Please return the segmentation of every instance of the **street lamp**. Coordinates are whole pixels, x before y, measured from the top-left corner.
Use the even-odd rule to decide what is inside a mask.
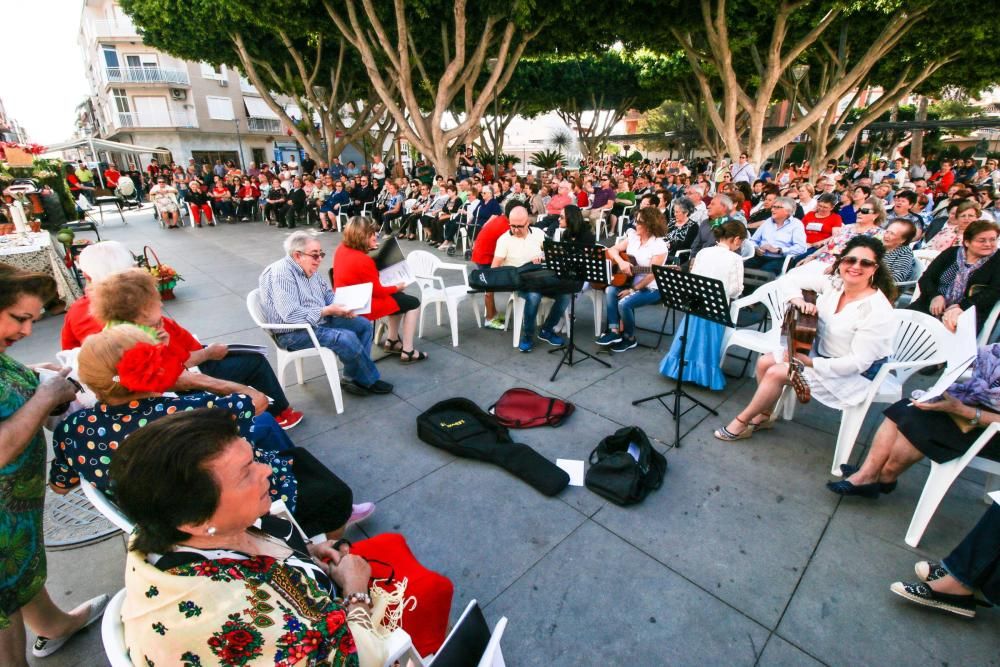
[[[239,122],[239,117],[233,119],[237,136],[239,150],[239,154],[240,166],[241,170],[245,168],[245,164],[244,155],[240,131]]]
[[[499,142],[498,139],[500,128],[498,112],[498,102],[497,87],[494,85],[493,98],[492,102],[494,115],[494,143],[493,147],[494,167],[494,178],[497,179],[499,175],[499,164],[498,166],[499,156],[498,146]],[[497,58],[490,58],[487,62],[488,70],[491,74],[497,66],[499,62]]]
[[[786,117],[785,130],[790,126],[794,112],[797,98],[797,93],[800,82],[807,74],[809,70],[809,65],[804,63],[800,63],[792,66],[791,70],[791,74],[794,84],[793,93],[788,113]],[[782,169],[784,164],[787,142],[782,148],[781,157],[779,162],[778,171]]]

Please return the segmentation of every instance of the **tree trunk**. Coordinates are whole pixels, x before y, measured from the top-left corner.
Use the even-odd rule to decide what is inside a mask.
[[[912,140],[910,147],[910,163],[915,164],[918,159],[922,157],[923,149],[924,130],[917,129],[913,131]],[[915,121],[927,121],[928,98],[926,96],[920,96],[915,116]]]

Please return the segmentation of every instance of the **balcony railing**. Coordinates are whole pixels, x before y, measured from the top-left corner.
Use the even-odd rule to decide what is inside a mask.
[[[251,117],[247,119],[248,121],[248,127],[250,132],[272,133],[280,133],[282,125],[280,120],[275,119],[257,118]]]
[[[176,69],[169,69],[152,66],[144,67],[109,67],[104,70],[107,83],[169,84],[174,85],[190,85],[190,80],[187,71]]]
[[[84,23],[84,30],[92,38],[126,38],[137,39],[139,36],[135,26],[132,21],[127,18],[123,18],[114,21],[100,20],[88,21]]]
[[[171,111],[167,117],[143,117],[135,112],[117,112],[117,128],[157,128],[164,127],[187,128],[194,128],[198,127],[194,117],[185,112]]]

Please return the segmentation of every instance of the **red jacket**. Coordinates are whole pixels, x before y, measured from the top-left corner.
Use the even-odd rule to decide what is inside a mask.
[[[940,170],[931,177],[931,181],[936,183],[934,191],[934,195],[947,195],[948,189],[955,183],[955,171],[953,169],[948,172],[943,174]]]
[[[383,286],[380,282],[374,260],[365,253],[348,247],[342,243],[336,249],[333,260],[334,286],[335,290],[340,287],[361,284],[369,282],[373,284],[371,312],[364,316],[372,321],[399,311],[399,306],[391,295],[397,292],[396,286]]]

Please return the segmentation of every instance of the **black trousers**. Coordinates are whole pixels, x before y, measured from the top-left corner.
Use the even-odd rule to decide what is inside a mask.
[[[351,515],[353,507],[353,493],[350,487],[319,461],[307,449],[296,447],[287,452],[292,458],[292,469],[297,481],[297,501],[294,516],[308,537],[338,529],[345,524]]]
[[[206,361],[199,365],[199,370],[206,375],[220,379],[251,386],[275,400],[267,410],[276,417],[290,405],[279,382],[265,355],[253,353],[230,353],[222,359]]]
[[[951,553],[944,559],[943,563],[948,572],[968,588],[979,588],[987,599],[994,604],[1000,604],[1000,505],[993,503],[973,529]]]

